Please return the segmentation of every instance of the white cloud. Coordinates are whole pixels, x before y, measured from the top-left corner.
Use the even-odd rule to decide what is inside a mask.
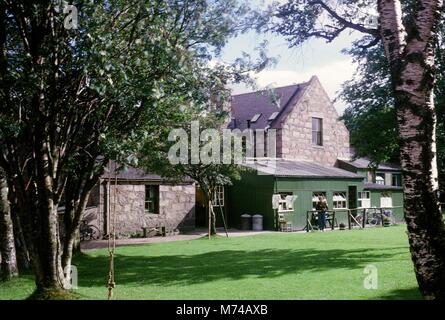
[[[254,76],[260,89],[268,86],[275,87],[279,87],[304,82],[308,81],[313,75],[317,76],[331,99],[335,98],[341,88],[341,84],[346,81],[351,79],[356,68],[351,59],[342,59],[342,60],[325,65],[308,68],[301,72],[290,70],[265,70]],[[234,94],[249,92],[251,89],[241,86],[234,86],[232,87]],[[336,109],[340,114],[344,112],[345,104],[343,101],[339,101],[335,102]]]

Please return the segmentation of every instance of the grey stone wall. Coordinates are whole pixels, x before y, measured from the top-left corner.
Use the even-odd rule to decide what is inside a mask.
[[[343,122],[339,120],[339,116],[327,94],[315,76],[293,109],[285,119],[280,130],[277,130],[277,156],[290,159],[307,160],[316,162],[325,165],[334,166],[336,162],[337,158],[349,158],[349,132]],[[312,144],[312,117],[323,118],[323,146],[317,146]]]
[[[97,203],[98,209],[97,208],[98,223],[105,234],[111,231],[112,223],[109,227],[107,224],[107,213],[111,211],[111,219],[114,209],[116,213],[114,228],[117,234],[124,234],[141,233],[143,227],[155,227],[164,226],[169,229],[178,229],[182,230],[193,229],[195,225],[195,184],[189,184],[173,185],[163,184],[159,185],[159,214],[150,214],[145,212],[145,183],[139,182],[119,182],[116,187],[112,182],[108,188],[105,180],[95,190],[94,196],[92,193],[92,203]],[[110,193],[109,198],[109,211],[107,208],[107,195],[108,189]]]

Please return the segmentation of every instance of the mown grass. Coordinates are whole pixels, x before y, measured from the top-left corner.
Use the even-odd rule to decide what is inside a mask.
[[[405,225],[386,228],[301,234],[293,233],[276,233],[234,238],[218,237],[210,240],[206,239],[118,248],[115,264],[116,278],[115,299],[339,299],[420,299],[409,253]],[[107,295],[108,255],[106,250],[93,250],[76,257],[74,262],[79,272],[79,287],[75,292],[83,299],[105,299]],[[0,284],[0,299],[24,299],[32,293],[34,286],[32,276],[24,276],[7,284]],[[378,271],[378,289],[365,289],[363,283],[365,278],[364,267],[374,265]]]

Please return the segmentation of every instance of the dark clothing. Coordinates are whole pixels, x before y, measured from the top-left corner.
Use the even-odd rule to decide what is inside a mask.
[[[326,212],[324,211],[320,212],[318,212],[318,222],[319,230],[324,230],[326,226]]]
[[[324,230],[326,226],[326,213],[328,209],[326,202],[319,201],[316,205],[316,209],[318,213],[317,212],[318,218],[318,222],[319,230]]]
[[[327,206],[326,202],[319,202],[316,204],[316,208],[314,208],[318,211],[322,211],[326,212],[328,210],[328,206]]]

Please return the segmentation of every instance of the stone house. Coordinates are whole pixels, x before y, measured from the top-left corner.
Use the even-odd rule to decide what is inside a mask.
[[[168,230],[178,230],[182,231],[195,228],[195,182],[189,179],[179,183],[166,179],[154,174],[146,174],[143,170],[132,168],[114,174],[114,164],[111,163],[110,172],[104,173],[96,187],[92,190],[84,219],[97,226],[103,235],[109,234],[112,227],[113,215],[115,211],[115,231],[118,235],[125,236],[143,233],[143,228],[164,227]]]
[[[274,89],[273,95],[266,91],[262,91],[232,96],[232,121],[229,126],[232,129],[244,130],[248,128],[255,130],[260,129],[266,131],[272,129],[276,129],[276,154],[278,158],[298,160],[309,160],[323,165],[334,166],[338,158],[350,158],[350,152],[349,131],[341,120],[334,106],[317,77],[313,76],[308,82]]]
[[[346,209],[356,209],[362,204],[358,199],[365,192],[365,176],[352,167],[339,166],[339,159],[352,160],[349,138],[349,132],[339,116],[334,106],[317,77],[313,76],[308,82],[274,89],[273,93],[266,91],[261,91],[232,96],[232,118],[228,128],[243,130],[248,129],[257,130],[253,134],[254,145],[260,140],[255,139],[256,135],[264,131],[267,136],[271,129],[275,129],[276,143],[276,155],[271,168],[268,155],[263,159],[255,154],[252,162],[244,164],[250,171],[242,174],[242,179],[228,189],[228,224],[233,227],[239,227],[241,214],[261,214],[264,218],[265,229],[276,229],[277,214],[282,214],[292,224],[294,229],[302,229],[306,224],[306,214],[313,209],[319,196],[325,197],[330,208],[342,210],[346,219]],[[279,195],[281,199],[278,210],[272,209],[272,197]],[[403,199],[397,198],[392,204],[403,204]],[[285,199],[292,195],[293,203],[288,203]],[[366,187],[373,188],[369,183]]]

